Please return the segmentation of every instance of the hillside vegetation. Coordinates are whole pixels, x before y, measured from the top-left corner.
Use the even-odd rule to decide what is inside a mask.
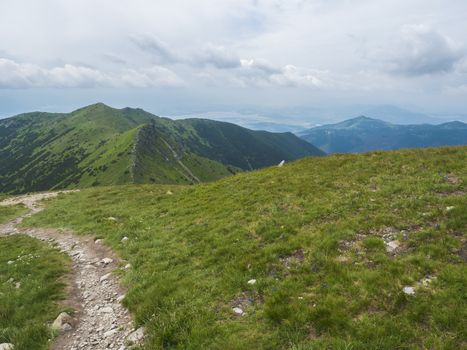
[[[323,155],[320,150],[290,133],[277,134],[250,130],[232,124],[199,119],[177,120],[157,117],[140,109],[114,109],[100,103],[80,109],[68,114],[28,113],[0,121],[0,193],[19,193],[42,190],[136,183],[157,183],[190,184],[215,180],[245,170],[250,170],[272,165],[284,160],[292,160],[311,155]]]
[[[146,349],[285,349],[294,350],[329,349],[460,349],[466,347],[467,291],[467,198],[464,191],[467,178],[467,147],[458,147],[308,158],[278,167],[236,175],[213,183],[187,186],[134,185],[88,189],[48,202],[46,210],[28,219],[24,225],[72,228],[78,232],[103,238],[132,266],[123,276],[129,291],[124,302],[136,316],[136,322],[147,329]]]
[[[15,205],[13,206],[0,206],[0,224],[3,224],[18,217],[19,216],[26,213],[28,209],[22,205]],[[0,201],[3,199],[0,195]]]
[[[395,150],[405,148],[412,148],[446,146],[467,145],[467,124],[460,122],[450,122],[438,125],[423,124],[415,125],[401,125],[393,124],[376,119],[364,117],[359,117],[335,124],[325,125],[296,133],[301,138],[313,144],[328,153],[350,153],[365,152],[379,150]]]
[[[0,238],[0,343],[15,343],[15,350],[44,350],[49,349],[50,341],[54,336],[51,332],[49,326],[57,314],[61,307],[56,303],[64,297],[64,276],[71,267],[67,255],[51,248],[45,243],[24,235],[15,235]]]

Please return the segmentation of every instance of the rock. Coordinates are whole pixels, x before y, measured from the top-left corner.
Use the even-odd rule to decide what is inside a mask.
[[[102,282],[108,280],[108,279],[111,275],[111,273],[108,273],[100,277],[100,282]]]
[[[15,288],[18,289],[21,287],[21,282],[16,282],[15,284]]]
[[[453,210],[454,209],[456,208],[453,206],[449,206],[447,207],[446,208],[447,213],[448,212]]]
[[[113,311],[112,307],[108,306],[106,307],[104,307],[99,310],[103,313],[113,313]]]
[[[241,315],[239,316],[243,315],[244,311],[240,308],[239,307],[235,307],[231,310],[237,315]]]
[[[397,250],[400,246],[400,242],[396,240],[394,240],[386,243],[386,251],[389,253],[391,253]]]
[[[172,193],[169,189],[166,193],[168,195],[173,195],[173,191]]]
[[[349,261],[350,260],[347,256],[343,255],[341,255],[337,257],[336,260],[337,262],[341,263],[345,263]]]
[[[403,292],[408,295],[413,295],[415,294],[415,290],[414,288],[409,286],[406,286],[403,288]]]
[[[136,330],[128,335],[127,340],[127,341],[132,343],[133,344],[138,344],[142,342],[144,338],[144,331],[145,331],[144,327],[141,327]]]
[[[278,167],[282,167],[285,163],[285,160],[282,160],[278,165]]]
[[[73,328],[69,323],[65,323],[62,327],[62,329],[60,329],[64,332],[67,332],[72,330]]]
[[[106,338],[115,334],[115,332],[116,334],[118,330],[117,329],[113,329],[109,331],[108,331],[103,334],[103,337]]]
[[[96,244],[102,244],[103,239],[102,241],[102,239],[97,239],[93,242]]]
[[[125,236],[125,238],[124,236],[121,240],[122,243],[124,243],[129,240],[129,238]]]
[[[131,268],[131,264],[126,264],[124,267],[125,270],[127,270]]]
[[[256,282],[256,279],[251,279],[247,282],[249,285],[253,285],[256,284],[257,280]]]
[[[115,222],[118,220],[114,217],[108,217],[107,220]]]
[[[104,264],[107,265],[113,262],[113,259],[109,258],[104,258],[100,261]]]
[[[71,324],[73,323],[73,320],[71,316],[65,312],[61,312],[58,316],[53,323],[51,327],[53,331],[61,332],[65,332],[71,330],[72,328]]]
[[[422,286],[427,287],[436,279],[436,276],[428,276],[424,278],[418,283],[418,284]]]
[[[6,263],[9,265],[14,264],[14,261],[11,261],[11,260]]]
[[[125,297],[124,293],[123,295],[120,295],[119,298],[118,296],[116,300],[118,301],[116,302],[120,302],[118,303],[122,302]]]
[[[0,350],[12,350],[14,349],[14,345],[10,343],[3,343],[1,344],[0,345]]]

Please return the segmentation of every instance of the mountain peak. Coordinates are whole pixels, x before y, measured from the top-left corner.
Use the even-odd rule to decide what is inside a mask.
[[[114,108],[109,106],[102,102],[98,102],[93,104],[92,104],[83,108],[84,109],[108,109],[113,110]]]
[[[342,122],[333,125],[331,126],[335,129],[341,129],[346,128],[344,129],[353,128],[375,128],[386,127],[390,125],[390,123],[385,122],[381,120],[367,117],[362,115],[358,117],[346,120]]]

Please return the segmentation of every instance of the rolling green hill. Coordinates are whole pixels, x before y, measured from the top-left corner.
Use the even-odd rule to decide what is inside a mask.
[[[467,144],[467,124],[460,122],[451,122],[438,125],[421,124],[419,125],[398,125],[371,118],[363,117],[359,117],[339,123],[317,127],[296,133],[299,137],[315,145],[328,153],[352,153],[365,152],[375,150],[394,150],[404,148],[411,148],[445,146],[463,145]]]
[[[467,178],[467,146],[307,158],[285,165],[237,175],[211,183],[192,186],[160,185],[132,185],[88,189],[49,201],[46,210],[28,219],[24,224],[45,227],[71,228],[82,234],[92,233],[103,239],[132,265],[124,273],[124,280],[129,290],[124,302],[134,314],[138,325],[145,325],[147,334],[145,349],[274,349],[297,350],[341,349],[364,350],[423,349],[465,349],[467,309],[467,199],[465,185]]]
[[[102,104],[95,104],[67,114],[29,113],[6,119],[0,121],[0,192],[15,193],[62,188],[69,188],[131,183],[173,183],[188,184],[215,180],[243,170],[250,170],[276,164],[283,160],[292,160],[311,155],[323,155],[321,151],[289,133],[277,134],[248,130],[232,124],[203,120],[173,120],[157,117],[140,109],[114,109]]]

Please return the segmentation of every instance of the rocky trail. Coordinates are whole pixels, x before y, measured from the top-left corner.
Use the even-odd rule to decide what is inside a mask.
[[[16,226],[26,218],[44,209],[37,202],[68,191],[63,191],[21,196],[7,199],[0,203],[3,206],[23,203],[30,211],[28,213],[0,226],[0,236],[15,234],[24,234],[45,241],[66,253],[72,258],[72,270],[70,274],[67,292],[69,296],[64,305],[75,310],[72,316],[65,313],[59,315],[51,327],[57,330],[59,335],[54,341],[51,349],[70,350],[113,349],[122,350],[131,348],[132,344],[138,344],[142,342],[145,333],[142,328],[135,330],[131,316],[121,303],[124,297],[124,293],[119,284],[118,278],[112,273],[120,263],[116,256],[98,240],[88,237],[77,236],[70,232],[60,232],[56,230],[29,228],[22,229]]]

